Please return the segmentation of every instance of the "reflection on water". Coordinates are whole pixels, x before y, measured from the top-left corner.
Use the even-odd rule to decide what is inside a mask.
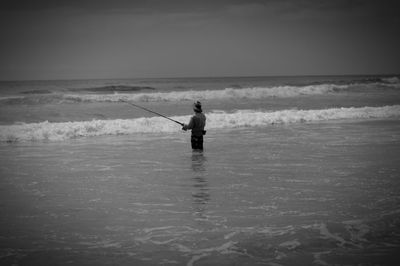
[[[192,192],[192,196],[194,208],[194,215],[198,218],[205,219],[204,213],[206,209],[207,204],[210,200],[209,188],[207,180],[205,176],[206,170],[205,166],[206,158],[202,152],[193,152],[192,157],[192,169],[194,173],[193,179],[194,183],[193,182],[194,191]]]
[[[206,158],[202,152],[193,151],[192,156],[192,167],[193,171],[197,173],[202,172],[203,172],[206,170],[204,164],[206,162]]]

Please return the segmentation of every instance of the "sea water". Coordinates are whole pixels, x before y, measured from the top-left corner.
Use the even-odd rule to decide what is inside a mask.
[[[1,175],[0,258],[2,265],[322,265],[397,265],[399,261],[400,209],[400,83],[398,77],[345,76],[341,77],[274,77],[48,81],[2,82],[0,104],[0,171]],[[167,115],[186,124],[190,118],[193,100],[201,100],[207,120],[204,152],[191,151],[189,133],[182,131],[178,124],[126,104],[128,101]]]

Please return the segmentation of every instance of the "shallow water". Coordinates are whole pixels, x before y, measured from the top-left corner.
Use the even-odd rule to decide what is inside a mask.
[[[229,130],[208,131],[203,154],[190,151],[188,134],[135,134],[124,136],[103,136],[56,142],[1,144],[0,225],[0,262],[5,265],[170,265],[347,265],[397,265],[400,258],[398,254],[400,227],[400,121],[368,121],[309,123]]]

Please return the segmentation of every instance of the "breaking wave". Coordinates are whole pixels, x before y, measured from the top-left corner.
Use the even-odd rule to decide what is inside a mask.
[[[121,92],[135,92],[143,90],[155,90],[155,88],[147,86],[141,86],[121,85],[108,85],[106,86],[92,87],[86,88],[82,88],[68,89],[71,91],[83,91],[97,93],[102,93]]]
[[[109,135],[124,135],[138,133],[159,133],[163,132],[168,133],[180,131],[180,127],[172,122],[160,117],[143,118],[143,117],[134,119],[98,120],[74,122],[53,123],[48,122],[7,125],[0,126],[0,142],[41,141],[46,140],[53,141],[57,141],[83,137],[87,137]],[[207,129],[211,130],[250,127],[259,127],[268,126],[274,124],[287,124],[294,123],[326,121],[340,119],[344,120],[349,119],[377,119],[400,118],[400,105],[392,106],[352,108],[337,108],[317,110],[285,110],[272,112],[252,110],[242,110],[231,113],[227,113],[222,111],[214,111],[207,114]],[[174,116],[173,119],[184,122],[189,120],[190,116]]]
[[[287,86],[265,87],[239,88],[227,88],[220,90],[194,90],[182,91],[162,92],[148,93],[126,94],[91,95],[90,94],[80,95],[66,95],[66,99],[73,99],[81,101],[98,102],[112,102],[125,101],[148,102],[173,101],[180,101],[197,99],[201,100],[220,99],[255,99],[271,97],[293,97],[301,95],[313,95],[324,94],[341,90],[346,89],[348,85],[321,84],[323,85],[314,85],[298,87],[299,86]]]
[[[87,89],[71,90],[65,93],[45,93],[48,91],[41,91],[37,94],[30,91],[23,96],[13,96],[0,98],[0,103],[12,105],[17,104],[35,105],[40,104],[94,102],[119,102],[123,101],[146,102],[168,102],[192,100],[195,99],[204,100],[219,99],[217,100],[232,99],[256,99],[273,97],[284,98],[306,95],[319,95],[349,91],[353,90],[358,92],[362,92],[366,89],[400,89],[400,83],[396,82],[396,76],[383,81],[373,83],[363,84],[356,83],[352,84],[319,84],[303,86],[285,86],[263,87],[233,88],[228,88],[217,90],[193,90],[162,92],[138,92],[141,90],[155,90],[151,87],[115,86],[109,86]],[[97,92],[103,93],[89,93],[92,89]]]
[[[393,84],[400,83],[400,79],[398,77],[394,76],[394,77],[381,78],[381,81],[384,82],[391,84]]]

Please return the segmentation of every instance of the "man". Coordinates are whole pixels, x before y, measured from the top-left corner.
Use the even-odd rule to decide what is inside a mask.
[[[193,104],[193,109],[195,113],[191,118],[189,124],[185,125],[181,129],[186,131],[186,130],[190,129],[192,130],[191,137],[191,145],[193,150],[203,150],[203,136],[206,132],[204,128],[206,124],[206,118],[204,114],[202,112],[202,108],[201,103],[198,101]]]

